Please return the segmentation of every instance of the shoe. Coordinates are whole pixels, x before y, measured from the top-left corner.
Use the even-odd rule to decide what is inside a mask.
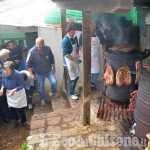
[[[53,93],[52,95],[56,98],[59,98],[61,96],[57,93]]]
[[[96,84],[92,83],[91,84],[91,91],[95,91],[96,89]]]
[[[28,124],[25,122],[21,124],[23,125],[21,126],[26,126]]]
[[[78,96],[80,94],[74,93],[75,96]]]
[[[9,124],[10,124],[10,120],[9,119],[5,119],[4,122],[4,123]]]
[[[95,83],[91,83],[91,88],[96,88],[96,84]]]
[[[28,109],[32,109],[32,104],[28,104]]]
[[[45,100],[41,100],[41,105],[44,106],[45,104]]]
[[[68,96],[73,100],[77,100],[78,98],[78,97],[74,95],[72,95]]]
[[[14,127],[16,127],[18,124],[18,120],[14,120],[14,121],[13,125],[14,123]]]

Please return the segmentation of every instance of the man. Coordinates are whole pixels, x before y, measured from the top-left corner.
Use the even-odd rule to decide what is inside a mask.
[[[18,46],[17,47],[18,53],[22,59],[22,51],[24,47],[24,43],[23,40],[19,40],[18,42]]]
[[[45,105],[45,92],[44,87],[45,79],[48,78],[51,84],[51,91],[54,97],[59,97],[58,93],[57,92],[57,83],[55,75],[55,66],[54,57],[50,48],[44,44],[44,39],[42,38],[37,38],[36,41],[36,45],[32,48],[29,50],[27,58],[27,66],[30,73],[32,79],[35,80],[37,79],[37,83],[40,97],[42,106],[43,105]],[[33,74],[32,69],[33,68],[35,75]]]
[[[78,98],[74,91],[76,86],[76,84],[79,78],[80,74],[79,67],[79,62],[80,64],[78,57],[79,59],[79,47],[77,37],[75,35],[75,29],[73,24],[68,24],[66,28],[67,35],[66,35],[62,41],[62,47],[63,51],[64,61],[63,66],[64,64],[67,73],[68,89],[67,91],[70,98],[74,100],[77,100]]]
[[[19,64],[22,56],[21,55],[21,54],[19,50],[14,48],[14,43],[12,41],[8,41],[10,42],[7,42],[7,48],[10,52],[9,61],[13,61],[15,65],[15,69],[18,70],[19,68]]]
[[[24,43],[23,40],[19,40],[18,43],[17,49],[21,50],[19,51],[22,52],[22,48],[24,47]]]
[[[27,50],[24,46],[22,49],[22,58],[19,65],[19,71],[23,70],[27,70],[26,62],[27,56]]]
[[[6,94],[6,90],[2,96],[0,96],[0,114],[2,118],[5,123],[10,124],[9,115],[7,114],[9,114],[7,101]],[[3,66],[4,62],[8,60],[9,56],[9,50],[5,49],[2,49],[0,52],[0,89],[2,85],[2,78]]]
[[[95,86],[96,82],[98,79],[100,71],[100,51],[102,51],[106,49],[105,40],[105,39],[101,31],[97,30],[96,29],[95,23],[93,22],[92,21],[90,27],[91,33],[91,37],[92,35],[91,40],[91,86],[93,87],[97,86],[96,85]],[[82,41],[82,34],[81,34],[79,39],[79,43],[81,50],[81,52],[83,52]]]

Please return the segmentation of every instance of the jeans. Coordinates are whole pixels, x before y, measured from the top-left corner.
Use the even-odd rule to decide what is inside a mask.
[[[53,93],[57,93],[57,81],[54,73],[52,69],[49,71],[49,72],[43,75],[35,74],[37,80],[37,84],[39,92],[40,98],[41,100],[45,100],[46,99],[45,94],[45,87],[44,89],[45,81],[45,80],[47,77],[51,84],[51,92]]]
[[[66,73],[67,71],[67,76],[68,90],[68,95],[74,95],[74,92],[76,85],[77,82],[79,78],[78,76],[75,80],[71,80],[69,75],[67,67],[65,65]]]
[[[32,100],[33,90],[32,92],[33,89],[30,85],[30,90],[25,89],[26,94],[27,96],[27,100],[28,104],[32,104]]]
[[[91,73],[91,83],[95,84],[98,79],[99,75],[99,73]]]
[[[15,108],[11,107],[11,111],[13,116],[15,120],[20,120],[21,117],[21,123],[25,123],[26,122],[26,118],[24,110],[24,108]],[[17,110],[18,110],[20,117],[18,115]]]

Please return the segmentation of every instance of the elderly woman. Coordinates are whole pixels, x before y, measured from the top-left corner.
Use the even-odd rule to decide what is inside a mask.
[[[9,115],[10,115],[9,112],[8,108],[6,95],[5,90],[2,96],[0,96],[0,115],[5,123],[10,124]],[[0,89],[2,85],[2,78],[3,66],[4,62],[8,60],[9,56],[9,50],[5,49],[2,49],[0,52]]]
[[[19,72],[14,69],[15,67],[14,63],[12,61],[8,61],[4,63],[3,67],[4,71],[3,70],[2,77],[3,81],[2,82],[2,86],[0,91],[0,95],[2,95],[4,91],[5,87],[7,91],[6,90],[8,106],[11,107],[11,111],[13,115],[15,120],[14,121],[14,125],[15,127],[18,123],[19,117],[17,113],[17,109],[19,112],[20,116],[22,125],[25,126],[26,124],[26,118],[24,110],[24,106],[25,107],[27,106],[26,93],[25,95],[24,85],[24,81],[22,76]]]

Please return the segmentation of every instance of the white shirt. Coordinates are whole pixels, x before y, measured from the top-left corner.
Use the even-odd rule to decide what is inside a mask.
[[[25,82],[25,88],[26,90],[30,90],[30,86],[34,86],[34,80],[32,79],[30,74],[29,71],[25,70],[21,70],[23,71],[20,71],[20,73],[26,73],[27,77],[27,80]]]

